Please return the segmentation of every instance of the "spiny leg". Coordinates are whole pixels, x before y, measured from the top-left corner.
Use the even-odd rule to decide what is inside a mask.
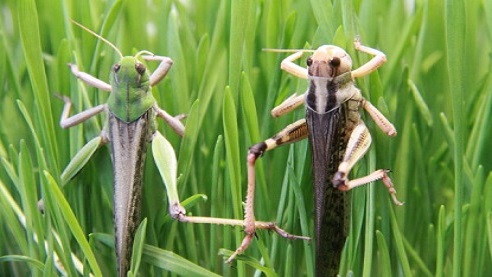
[[[282,145],[295,142],[306,138],[308,134],[307,125],[305,119],[301,119],[289,125],[274,136],[264,141],[251,146],[248,152],[247,159],[248,180],[248,184],[245,209],[244,230],[246,235],[241,244],[226,262],[232,262],[237,255],[245,251],[253,239],[255,232],[254,199],[255,187],[255,163],[258,157],[264,154],[264,152],[271,150]]]
[[[386,62],[386,57],[384,53],[376,49],[372,48],[362,45],[359,38],[356,38],[354,42],[355,49],[360,51],[374,56],[370,61],[358,68],[354,70],[352,70],[351,74],[353,79],[367,75],[374,71]]]
[[[72,73],[79,79],[83,81],[89,85],[93,87],[98,88],[105,91],[111,91],[111,85],[87,73],[83,72],[78,69],[77,65],[68,63],[68,65],[71,70]]]
[[[172,209],[176,212],[171,216],[181,222],[188,223],[205,224],[227,225],[232,226],[240,226],[244,227],[244,220],[235,219],[217,218],[209,217],[187,216],[184,207],[179,205],[175,205]],[[285,238],[294,240],[295,239],[311,240],[311,238],[304,236],[293,235],[278,227],[276,223],[272,222],[259,221],[255,221],[254,224],[256,229],[270,230],[275,232],[282,237]],[[227,261],[230,262],[234,259],[229,260]]]
[[[221,225],[238,226],[245,227],[245,221],[237,219],[217,218],[210,217],[188,216],[186,214],[186,210],[179,202],[176,195],[174,198],[170,197],[169,202],[172,203],[169,208],[169,210],[171,217],[181,222],[187,223],[202,224],[212,224]],[[285,238],[294,240],[295,239],[312,240],[309,237],[293,235],[278,227],[276,223],[270,222],[258,221],[254,221],[255,228],[258,229],[270,230],[275,232],[282,237]],[[233,261],[229,257],[228,262]]]
[[[256,229],[266,229],[274,231],[282,237],[290,239],[297,239],[310,240],[309,237],[293,235],[281,229],[274,222],[267,222],[255,221],[253,202],[254,204],[255,174],[254,167],[256,159],[266,151],[271,150],[281,145],[298,141],[307,137],[307,126],[304,118],[294,123],[289,125],[273,137],[263,142],[254,145],[250,148],[247,159],[248,163],[248,188],[246,200],[245,216],[245,220],[186,216],[186,212],[177,199],[170,200],[170,212],[172,217],[182,222],[195,223],[203,223],[224,225],[241,226],[245,228],[246,235],[241,244],[237,249],[229,258],[226,262],[230,263],[234,260],[236,256],[246,250],[249,245],[252,241]]]
[[[340,190],[347,191],[353,188],[367,184],[367,183],[381,179],[391,195],[393,202],[397,205],[404,205],[396,197],[396,191],[388,175],[388,170],[378,170],[366,176],[353,180],[349,180],[348,177],[350,171],[354,165],[358,162],[368,149],[372,141],[371,136],[365,124],[361,121],[358,126],[355,127],[348,142],[346,152],[343,160],[340,164],[336,173],[332,181],[334,186]]]
[[[152,74],[150,77],[150,85],[153,86],[161,81],[167,74],[169,70],[173,63],[173,61],[171,58],[163,56],[149,55],[143,55],[142,58],[149,61],[159,61],[160,63],[158,67]]]
[[[246,202],[245,220],[205,217],[187,216],[185,208],[180,203],[177,191],[175,179],[168,176],[176,176],[176,167],[172,165],[175,158],[174,151],[165,138],[157,131],[154,135],[152,143],[152,149],[157,166],[165,182],[169,203],[169,212],[171,217],[181,222],[192,223],[227,225],[244,227],[248,235],[235,253],[226,262],[231,262],[236,256],[247,248],[253,237],[255,229],[267,229],[275,232],[284,238],[310,240],[309,237],[293,235],[280,228],[274,222],[269,222],[255,221],[252,204],[253,202],[255,178],[254,173],[254,162],[259,155],[280,145],[297,141],[307,136],[307,128],[304,118],[288,126],[274,137],[252,147],[248,156],[248,194]]]

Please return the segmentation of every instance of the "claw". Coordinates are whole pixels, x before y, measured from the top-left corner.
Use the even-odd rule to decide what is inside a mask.
[[[58,98],[64,102],[65,104],[70,103],[71,103],[71,99],[69,97],[56,93],[54,93],[54,96]]]
[[[181,120],[186,119],[188,115],[186,114],[179,114],[175,116],[174,117],[174,118],[181,121]]]
[[[354,46],[356,50],[357,48],[357,50],[361,48],[359,47],[363,44],[361,44],[361,40],[359,35],[356,35],[354,39]]]
[[[186,215],[186,211],[185,208],[178,203],[175,203],[169,206],[169,212],[172,218],[175,219],[179,220],[184,216]]]

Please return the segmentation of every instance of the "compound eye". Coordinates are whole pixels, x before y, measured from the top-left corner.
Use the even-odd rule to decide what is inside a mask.
[[[307,66],[311,66],[313,62],[312,57],[309,57],[306,61]]]
[[[144,65],[141,63],[136,63],[135,66],[136,71],[141,75],[143,75],[145,73],[146,69],[145,65]]]
[[[329,62],[332,67],[338,67],[341,63],[341,62],[340,58],[336,57],[334,57],[329,61],[331,62]]]
[[[113,67],[113,70],[116,74],[120,69],[121,65],[117,63],[117,65],[116,63]]]

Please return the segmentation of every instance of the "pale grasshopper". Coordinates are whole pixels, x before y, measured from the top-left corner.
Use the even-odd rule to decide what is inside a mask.
[[[76,125],[102,112],[108,113],[108,121],[100,135],[86,144],[75,156],[62,174],[61,180],[65,182],[72,178],[84,165],[97,148],[107,143],[110,145],[114,179],[114,212],[115,234],[115,248],[117,259],[118,276],[126,276],[129,268],[135,232],[140,222],[141,194],[144,162],[148,143],[152,141],[154,153],[157,149],[165,149],[167,156],[174,155],[172,147],[156,128],[156,117],[162,118],[178,135],[183,136],[184,128],[178,117],[173,117],[158,106],[152,94],[151,87],[157,84],[166,76],[173,62],[169,57],[156,56],[147,51],[138,52],[135,56],[125,56],[111,43],[78,23],[74,23],[107,43],[117,51],[121,59],[111,69],[109,84],[87,73],[79,71],[77,65],[69,64],[72,73],[85,83],[101,90],[110,92],[107,103],[93,107],[70,117],[71,103],[69,97],[62,97],[65,103],[61,117],[60,124],[63,128],[68,128]],[[148,61],[157,61],[161,63],[151,75],[145,65],[138,60],[139,56]],[[169,199],[178,199],[177,192],[171,188],[167,190]],[[156,163],[160,170],[168,165],[154,155]],[[174,156],[165,158],[175,160]],[[175,171],[175,167],[168,170]]]
[[[255,161],[266,152],[282,145],[308,138],[312,152],[312,164],[314,193],[316,272],[316,276],[337,276],[341,253],[345,243],[348,216],[347,210],[348,204],[343,192],[368,183],[380,179],[388,189],[396,205],[403,205],[396,199],[396,192],[386,170],[378,170],[366,176],[352,180],[347,179],[350,171],[366,152],[371,144],[371,136],[360,115],[360,108],[366,110],[383,132],[390,136],[396,136],[396,128],[371,103],[364,98],[354,84],[356,78],[365,76],[380,67],[386,60],[385,55],[378,50],[363,45],[356,38],[355,49],[374,56],[371,60],[359,68],[352,70],[352,61],[347,52],[337,46],[327,45],[319,47],[307,61],[307,69],[294,63],[305,51],[299,51],[282,60],[281,69],[310,82],[306,93],[299,95],[293,95],[272,110],[272,116],[277,117],[293,110],[305,102],[306,108],[306,117],[291,124],[271,138],[250,147],[247,158],[248,170],[248,189],[245,208],[245,237],[242,244],[230,259],[245,250],[251,242],[255,233],[254,201],[255,171]]]

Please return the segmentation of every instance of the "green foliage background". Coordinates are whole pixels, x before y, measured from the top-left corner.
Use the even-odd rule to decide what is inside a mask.
[[[460,1],[323,0],[300,1],[211,1],[110,1],[2,0],[0,4],[0,158],[0,276],[50,276],[61,274],[58,265],[70,276],[78,273],[69,253],[74,253],[85,267],[83,274],[114,275],[111,163],[107,147],[101,148],[82,171],[64,187],[60,187],[60,173],[77,151],[99,133],[104,123],[104,117],[98,117],[67,131],[57,126],[63,103],[54,97],[54,92],[70,96],[77,112],[105,101],[108,95],[80,83],[68,70],[66,63],[75,63],[83,70],[107,81],[110,66],[119,58],[113,50],[70,22],[74,19],[113,42],[128,56],[141,49],[171,57],[175,62],[168,76],[152,91],[160,106],[172,114],[189,113],[187,134],[182,140],[161,122],[159,127],[178,152],[180,197],[189,200],[188,211],[194,215],[241,218],[246,182],[245,156],[249,146],[272,135],[289,123],[303,116],[303,109],[277,119],[270,118],[269,111],[294,92],[304,92],[307,82],[280,71],[280,62],[287,54],[263,52],[262,48],[315,48],[324,44],[335,44],[348,50],[356,67],[369,60],[368,56],[354,51],[352,41],[357,34],[366,45],[381,49],[389,60],[379,71],[357,81],[363,95],[379,108],[398,128],[397,138],[386,138],[366,115],[366,121],[373,135],[373,147],[353,173],[359,176],[377,168],[390,168],[399,198],[407,203],[402,207],[393,206],[384,187],[378,182],[352,192],[352,225],[341,269],[342,276],[351,271],[356,276],[486,276],[492,274],[492,203],[491,152],[491,89],[492,1],[482,0]],[[141,260],[139,273],[143,276],[176,274],[189,275],[240,275],[296,276],[313,274],[313,246],[303,241],[289,241],[262,230],[252,245],[232,266],[223,263],[223,257],[238,246],[243,236],[241,229],[225,226],[195,225],[174,222],[168,217],[166,192],[149,153],[144,186],[145,247],[134,255],[134,266]],[[256,217],[260,220],[272,220],[291,233],[313,236],[313,210],[308,147],[305,141],[266,154],[257,165]],[[45,201],[45,214],[37,210],[38,198]]]

